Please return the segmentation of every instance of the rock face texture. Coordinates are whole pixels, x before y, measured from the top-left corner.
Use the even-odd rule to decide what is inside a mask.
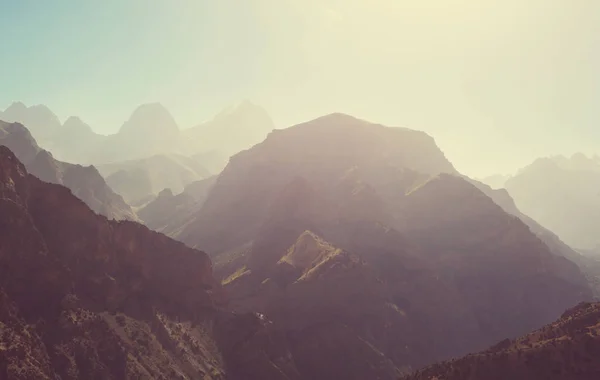
[[[404,378],[406,380],[503,380],[507,379],[516,380],[591,380],[600,378],[600,364],[597,359],[600,352],[600,304],[583,303],[565,312],[559,320],[525,336],[514,340],[504,340],[488,350],[459,359],[434,365]]]
[[[110,221],[92,211],[63,186],[46,183],[29,174],[24,166],[7,147],[0,145],[0,378],[10,380],[58,379],[293,379],[298,377],[285,343],[267,320],[253,314],[232,314],[220,309],[224,299],[221,287],[213,278],[210,259],[202,252],[194,250],[136,223]]]
[[[264,142],[234,156],[211,188],[203,205],[192,217],[163,229],[187,244],[208,251],[215,264],[215,271],[230,297],[231,307],[240,312],[257,311],[265,315],[285,335],[296,367],[303,378],[391,379],[434,362],[483,349],[504,338],[520,336],[557,318],[564,310],[592,297],[588,283],[578,266],[547,246],[523,221],[507,212],[475,184],[459,175],[430,137],[422,132],[376,125],[336,113],[311,122],[271,133]]]
[[[30,173],[46,182],[64,185],[70,189],[75,195],[86,203],[92,210],[109,218],[119,220],[138,220],[137,216],[128,204],[108,186],[96,168],[92,166],[87,167],[58,161],[47,151],[40,148],[35,140],[23,125],[16,123],[7,123],[0,121],[0,143],[15,152],[16,156],[24,163]]]

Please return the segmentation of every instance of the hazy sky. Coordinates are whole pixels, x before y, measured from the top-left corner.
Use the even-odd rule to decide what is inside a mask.
[[[579,151],[600,153],[600,1],[592,0],[128,0],[83,1],[79,0],[0,0],[0,109],[14,101],[48,105],[63,120],[71,114],[79,115],[101,133],[115,132],[138,104],[159,100],[169,108],[183,128],[210,117],[229,103],[248,98],[267,108],[280,128],[331,112],[344,112],[376,122],[424,130],[432,134],[458,169],[473,176],[512,171],[538,156]]]

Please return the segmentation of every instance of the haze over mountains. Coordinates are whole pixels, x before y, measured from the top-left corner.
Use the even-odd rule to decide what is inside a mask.
[[[540,158],[514,175],[506,178],[502,184],[495,184],[506,188],[515,201],[520,210],[560,236],[564,241],[573,247],[585,251],[597,251],[600,247],[600,159],[596,156],[588,157],[581,153],[569,157],[559,156]]]
[[[12,149],[18,157],[25,165],[29,171],[42,180],[50,183],[61,184],[69,188],[74,194],[85,202],[93,210],[111,219],[124,220],[139,220],[131,208],[120,195],[114,193],[94,166],[86,167],[79,165],[62,162],[54,159],[51,153],[40,148],[36,141],[23,125],[16,123],[6,123],[0,120],[0,144]]]
[[[462,178],[428,135],[421,132],[380,126],[340,114],[335,114],[270,134],[264,142],[233,157],[210,190],[208,196],[190,218],[173,220],[160,230],[209,253],[231,299],[231,308],[243,312],[254,310],[263,313],[285,332],[299,370],[310,379],[343,378],[392,378],[438,360],[482,349],[506,337],[515,337],[553,320],[566,308],[591,297],[590,285],[579,267],[562,255],[578,254],[548,247],[519,219],[505,211],[468,180]],[[507,207],[505,198],[478,184]],[[551,244],[552,235],[544,236]]]
[[[269,133],[261,143],[242,145],[258,136],[245,136],[229,145],[211,141],[222,150],[246,149],[233,155],[223,171],[213,176],[199,158],[213,155],[210,144],[202,155],[176,153],[185,140],[198,147],[200,136],[181,132],[166,109],[156,103],[139,107],[118,134],[102,138],[94,154],[130,158],[87,168],[55,160],[50,153],[40,148],[25,126],[17,123],[1,123],[0,146],[0,197],[6,211],[0,215],[5,235],[0,251],[8,281],[1,285],[0,320],[3,331],[0,354],[0,375],[9,379],[94,377],[113,379],[153,378],[262,379],[395,379],[432,364],[485,349],[505,339],[515,339],[557,319],[566,310],[599,294],[600,265],[580,254],[522,210],[505,189],[495,189],[460,174],[428,134],[410,129],[379,125],[338,113]],[[252,114],[247,103],[216,117],[212,127],[220,126],[224,135],[252,128],[230,115]],[[450,373],[458,379],[473,366],[469,357],[448,369],[445,364],[413,374],[419,379]],[[527,348],[518,344],[502,355],[517,358],[510,370],[519,375],[524,368],[517,359]],[[117,220],[116,211],[124,212],[143,223],[109,221],[98,213]],[[493,369],[497,355],[484,353],[481,357]],[[66,126],[77,131],[78,119],[70,119]],[[572,352],[562,348],[552,352],[561,357]],[[266,120],[258,109],[252,120]],[[572,170],[576,163],[561,163]]]
[[[168,110],[159,103],[144,104],[135,109],[116,134],[105,136],[96,133],[78,117],[70,117],[62,125],[58,118],[48,107],[41,105],[27,107],[23,103],[15,102],[0,114],[0,119],[9,122],[19,122],[26,126],[43,147],[49,150],[60,160],[88,164],[103,164],[142,159],[161,154],[198,155],[224,161],[225,162],[209,162],[206,166],[221,169],[229,156],[262,141],[274,127],[272,120],[264,109],[248,101],[243,101],[236,105],[226,108],[211,120],[187,129],[180,129]]]

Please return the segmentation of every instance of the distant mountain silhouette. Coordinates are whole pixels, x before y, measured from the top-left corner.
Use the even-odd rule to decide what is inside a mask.
[[[164,189],[169,189],[176,193],[182,192],[187,185],[210,176],[209,171],[197,160],[184,156],[172,154],[165,154],[161,155],[155,155],[148,158],[102,165],[97,166],[100,172],[114,191],[122,195],[127,202],[134,203],[151,195],[156,195]]]
[[[335,113],[288,129],[273,131],[263,142],[232,157],[211,188],[203,205],[188,218],[174,220],[160,230],[210,253],[235,310],[262,312],[286,333],[295,363],[303,377],[313,379],[390,379],[433,362],[478,350],[507,337],[516,337],[555,319],[563,310],[592,297],[587,279],[578,267],[539,239],[522,220],[500,208],[501,194],[461,176],[426,133],[400,128],[389,128]]]
[[[9,122],[17,122],[28,126],[31,132],[37,139],[44,140],[55,134],[61,126],[61,124],[58,118],[49,108],[44,105],[37,105],[28,107],[24,104],[20,102],[13,102],[2,114],[2,120]]]
[[[434,365],[402,379],[407,380],[431,380],[435,379],[452,380],[546,380],[550,379],[563,380],[594,380],[600,378],[600,364],[597,359],[600,354],[600,304],[583,303],[564,313],[559,320],[525,336],[514,340],[504,340],[488,350],[459,359]]]
[[[32,134],[42,147],[52,152],[53,156],[63,161],[75,163],[100,165],[145,159],[157,155],[183,155],[199,160],[212,174],[216,174],[225,167],[228,157],[261,141],[274,129],[272,120],[264,109],[246,100],[236,105],[226,108],[213,119],[189,129],[181,130],[168,110],[159,103],[151,103],[140,105],[114,135],[105,136],[95,133],[90,126],[77,117],[69,117],[62,126],[56,115],[44,105],[28,107],[18,101],[0,113],[0,118],[10,122],[18,122],[29,127]]]
[[[600,245],[600,158],[588,158],[582,154],[577,154],[570,158],[560,157],[545,158],[539,159],[522,170],[506,182],[506,188],[514,199],[518,208],[555,233],[568,244],[576,248],[587,249],[594,249]]]
[[[0,146],[0,372],[0,378],[8,380],[48,379],[152,379],[277,380],[300,379],[284,339],[264,317],[254,314],[233,314],[223,309],[225,299],[221,287],[213,278],[210,259],[205,253],[194,250],[136,223],[110,221],[92,211],[63,186],[46,183],[28,174],[25,167],[7,147]]]
[[[262,141],[275,127],[272,120],[266,110],[248,101],[244,101],[234,106],[228,107],[211,120],[189,129],[184,130],[183,134],[190,150],[196,152],[207,152],[212,150],[216,150],[223,153],[228,157],[252,146]]]
[[[92,166],[86,167],[62,162],[54,159],[52,155],[38,146],[36,141],[25,127],[18,123],[7,123],[0,121],[0,145],[5,145],[15,153],[33,175],[46,182],[65,185],[79,198],[83,200],[93,211],[113,219],[137,220],[137,217],[130,207],[122,198],[111,190],[97,170]]]
[[[98,164],[113,163],[130,160],[142,159],[158,154],[175,153],[184,154],[184,150],[181,146],[179,128],[169,111],[162,105],[158,103],[140,105],[115,135],[108,136],[91,155],[90,161]]]
[[[89,155],[94,150],[108,138],[106,136],[95,133],[90,126],[77,117],[69,117],[65,122],[50,139],[46,140],[44,147],[52,152],[60,160],[73,163],[90,164],[91,162]]]

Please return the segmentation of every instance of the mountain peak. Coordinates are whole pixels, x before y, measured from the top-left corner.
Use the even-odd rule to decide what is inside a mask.
[[[145,133],[149,132],[154,133],[178,134],[179,128],[172,115],[162,104],[156,102],[154,103],[148,103],[140,105],[132,114],[128,121],[124,123],[119,132],[120,133],[126,133],[130,132],[139,133]]]
[[[52,130],[58,128],[61,124],[58,117],[45,105],[36,105],[28,107],[23,102],[14,102],[3,112],[3,118],[9,122],[18,122],[24,124],[27,128],[35,130],[39,132]]]
[[[24,111],[27,110],[27,106],[22,102],[18,101],[14,101],[16,102],[11,103],[11,105],[5,109],[5,113],[6,112]]]
[[[75,132],[84,130],[86,131],[93,132],[92,128],[80,118],[76,116],[70,116],[63,124],[63,126],[62,126],[64,130],[68,130],[70,132]]]

